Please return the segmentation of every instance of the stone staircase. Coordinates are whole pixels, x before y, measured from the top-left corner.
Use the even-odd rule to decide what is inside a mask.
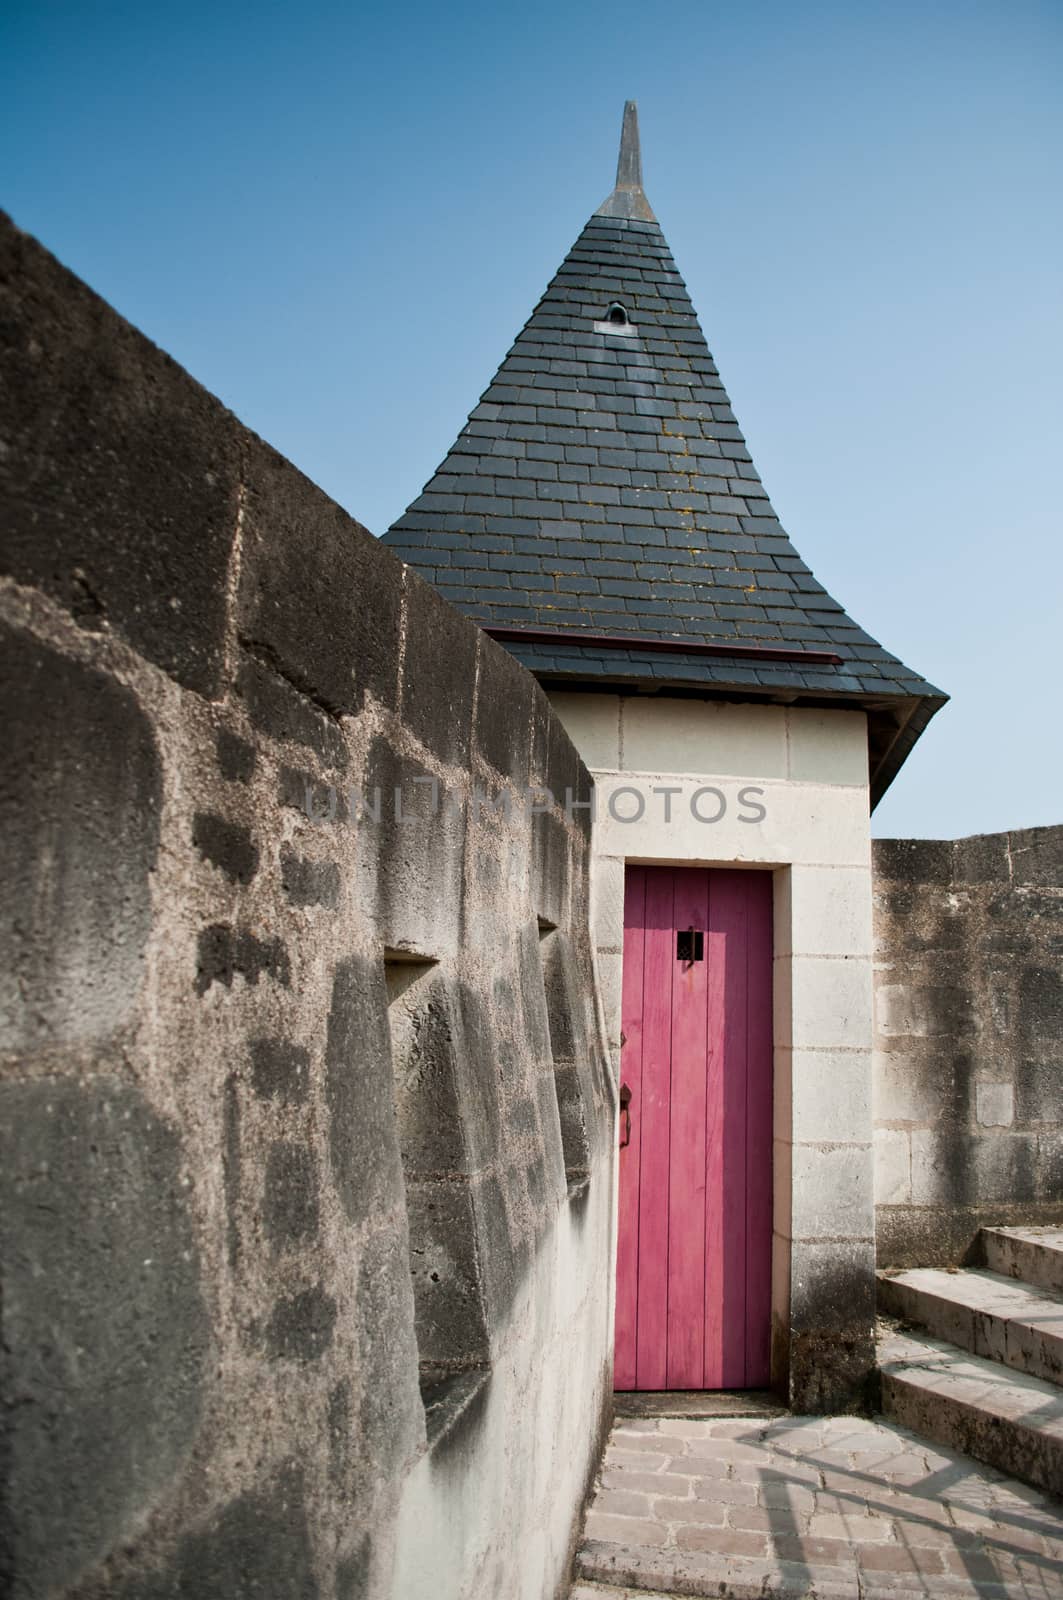
[[[879,1339],[883,1413],[898,1424],[1056,1494],[1063,1494],[1063,1229],[982,1229],[981,1248],[984,1265],[969,1269],[922,1269],[879,1273],[878,1304],[884,1319]]]

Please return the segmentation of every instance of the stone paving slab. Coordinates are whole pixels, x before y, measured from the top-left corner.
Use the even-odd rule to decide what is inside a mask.
[[[882,1600],[931,1595],[943,1600],[1063,1600],[1063,1502],[880,1419],[786,1417],[774,1419],[621,1418],[612,1430],[579,1552],[571,1600],[650,1600],[656,1596],[784,1597],[788,1600]]]

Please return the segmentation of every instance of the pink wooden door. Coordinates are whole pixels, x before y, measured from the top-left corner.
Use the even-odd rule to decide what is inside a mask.
[[[769,1383],[772,1202],[772,883],[767,871],[629,866],[626,877],[621,1070],[621,1126],[615,1376],[617,1390],[688,1390],[763,1387]]]

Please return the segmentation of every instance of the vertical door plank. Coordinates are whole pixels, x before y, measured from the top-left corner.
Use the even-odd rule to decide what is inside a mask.
[[[746,911],[745,874],[739,871],[713,870],[710,889],[710,926],[720,961],[718,973],[718,1052],[714,1066],[722,1081],[714,1098],[718,1130],[715,1157],[720,1167],[713,1186],[720,1208],[720,1244],[715,1283],[708,1285],[706,1318],[719,1332],[715,1352],[718,1363],[718,1387],[742,1387],[745,1374],[746,1260],[746,1074],[747,1050]]]
[[[671,952],[671,1091],[668,1246],[667,1388],[676,1390],[701,1389],[704,1371],[707,987],[705,960],[688,962],[676,960],[676,932],[684,929],[707,930],[708,875],[704,868],[675,870],[674,923]]]
[[[637,1329],[637,1388],[658,1391],[667,1385],[668,1178],[670,1135],[671,967],[673,957],[673,928],[674,874],[671,868],[646,868],[641,1105],[632,1104],[632,1114],[641,1124],[639,1204],[638,1316]]]
[[[707,984],[705,1240],[706,1260],[704,1326],[704,1388],[717,1390],[723,1386],[723,1300],[722,1285],[724,1222],[724,1021],[726,954],[726,930],[718,926],[717,899],[717,872],[708,873],[708,917],[705,947]]]
[[[770,1383],[773,1111],[772,942],[772,879],[769,873],[747,872],[745,876],[747,893],[747,1024],[748,1046],[746,1165],[746,1214],[747,1218],[745,1387],[763,1387]]]
[[[632,1093],[630,1143],[619,1152],[619,1174],[614,1386],[618,1390],[634,1390],[636,1382],[639,1231],[638,1227],[641,1129],[640,1105],[642,1060],[645,904],[645,868],[627,867],[625,877],[621,1029],[625,1039],[620,1054],[620,1085],[627,1084]]]

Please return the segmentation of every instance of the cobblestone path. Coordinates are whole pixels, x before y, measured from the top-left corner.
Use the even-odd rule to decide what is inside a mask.
[[[572,1600],[648,1599],[648,1595],[857,1597],[868,1600],[924,1595],[989,1600],[1063,1597],[1063,1502],[883,1421],[860,1418],[620,1419],[612,1432],[580,1552]]]

